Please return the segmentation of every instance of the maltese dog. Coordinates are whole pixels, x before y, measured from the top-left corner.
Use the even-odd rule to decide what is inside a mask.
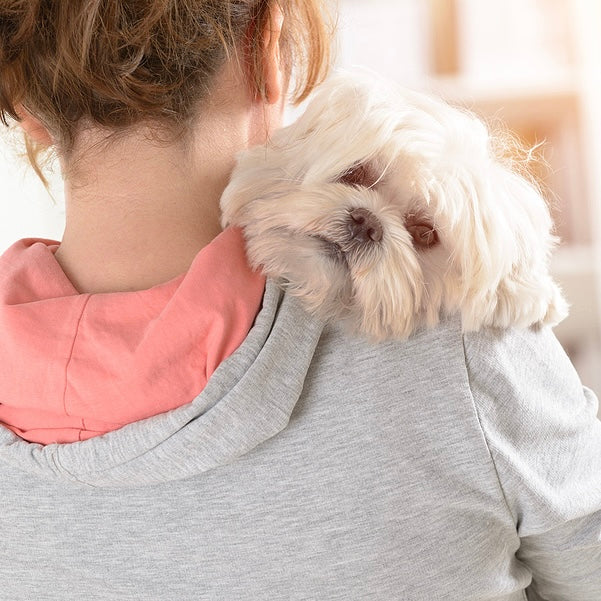
[[[276,132],[268,144],[242,152],[221,201],[222,226],[234,225],[243,228],[250,263],[301,299],[309,312],[325,320],[341,321],[354,333],[376,340],[408,338],[417,328],[434,326],[443,316],[460,312],[464,332],[487,327],[504,328],[555,325],[567,315],[567,304],[549,273],[550,253],[558,240],[551,234],[552,223],[546,203],[534,185],[495,155],[495,140],[478,118],[435,97],[394,86],[371,77],[345,74],[334,77],[318,88],[305,112],[295,123]]]

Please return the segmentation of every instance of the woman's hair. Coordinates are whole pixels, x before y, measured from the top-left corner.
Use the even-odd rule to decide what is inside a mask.
[[[324,0],[3,0],[0,4],[0,118],[6,125],[8,116],[18,120],[21,106],[41,121],[53,136],[61,152],[67,153],[71,150],[80,123],[87,122],[119,131],[143,122],[175,128],[187,125],[194,117],[199,103],[210,89],[213,77],[230,56],[242,57],[258,93],[264,95],[262,60],[263,34],[275,2],[284,14],[281,44],[282,57],[289,72],[294,71],[296,85],[291,99],[300,103],[325,76],[329,67],[330,33],[323,10]]]

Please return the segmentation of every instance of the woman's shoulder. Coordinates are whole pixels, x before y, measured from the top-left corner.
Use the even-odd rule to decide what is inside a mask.
[[[532,421],[529,425],[536,425],[540,428],[544,422],[561,422],[565,424],[576,415],[597,416],[598,402],[594,394],[583,385],[574,367],[550,327],[502,330],[484,330],[462,335],[466,369],[472,394],[477,406],[485,413],[506,417],[516,431],[522,428],[525,422]],[[532,436],[525,431],[524,436]]]
[[[355,376],[369,378],[389,372],[390,376],[410,372],[414,374],[423,373],[426,377],[457,381],[467,385],[476,380],[502,377],[505,381],[516,377],[521,379],[536,378],[548,370],[556,377],[565,381],[566,377],[575,385],[579,385],[578,377],[571,363],[550,328],[532,329],[498,329],[486,328],[473,332],[463,332],[460,314],[444,317],[435,327],[421,328],[405,340],[391,340],[375,343],[363,337],[350,334],[343,324],[328,324],[323,330],[317,350],[319,360],[340,369],[344,366],[352,368]]]
[[[601,490],[601,423],[597,417],[599,405],[596,395],[583,385],[576,371],[551,329],[485,329],[475,332],[463,333],[459,316],[451,316],[432,328],[421,331],[405,341],[393,341],[375,345],[346,335],[338,328],[326,329],[317,351],[329,387],[359,395],[361,402],[371,402],[375,408],[397,407],[402,417],[397,424],[413,423],[426,441],[444,440],[445,454],[457,453],[464,463],[475,457],[484,465],[487,456],[492,462],[507,504],[523,536],[532,534],[600,509],[597,490]],[[557,489],[557,482],[562,482],[565,490]],[[388,409],[389,417],[397,409]]]
[[[583,386],[575,369],[552,331],[549,327],[524,329],[483,329],[476,332],[463,332],[460,317],[453,315],[443,320],[435,327],[421,330],[406,340],[373,344],[363,339],[348,336],[341,327],[329,327],[324,330],[313,361],[313,370],[321,374],[322,390],[360,391],[363,399],[376,403],[399,402],[404,410],[418,413],[426,407],[433,427],[446,431],[453,427],[479,432],[495,456],[495,449],[504,449],[498,460],[523,461],[525,457],[557,452],[569,437],[574,445],[581,445],[578,439],[591,433],[601,450],[601,422],[597,419],[598,401],[594,393]],[[513,459],[504,456],[513,448]]]
[[[516,387],[523,386],[530,382],[542,382],[549,391],[555,387],[563,390],[570,389],[575,393],[582,391],[582,384],[571,362],[550,327],[497,329],[487,328],[472,332],[463,332],[460,314],[444,317],[435,327],[422,328],[405,340],[391,340],[375,344],[363,337],[350,335],[341,324],[328,325],[323,331],[318,348],[319,358],[333,364],[353,366],[356,376],[370,378],[373,373],[381,374],[388,371],[392,374],[405,371],[422,372],[433,377],[438,374],[446,379],[453,376],[469,385],[487,384],[516,391]]]
[[[594,392],[583,385],[575,369],[551,329],[546,327],[538,329],[521,329],[502,331],[484,331],[463,336],[467,372],[472,396],[480,424],[502,485],[507,502],[518,524],[520,536],[536,535],[601,510],[599,495],[601,488],[601,422],[598,418],[599,402]]]

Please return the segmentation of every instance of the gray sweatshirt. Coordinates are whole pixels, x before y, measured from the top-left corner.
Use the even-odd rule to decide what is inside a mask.
[[[405,341],[373,345],[312,320],[293,298],[281,294],[269,280],[261,312],[243,345],[218,367],[201,394],[192,403],[84,442],[42,446],[26,442],[0,427],[0,600],[5,601],[179,600],[312,601],[318,600],[601,601],[601,422],[597,419],[598,399],[584,387],[550,330],[491,332],[462,335],[457,317]]]

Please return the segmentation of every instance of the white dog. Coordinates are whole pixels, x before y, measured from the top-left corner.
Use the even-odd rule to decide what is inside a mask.
[[[342,320],[354,331],[375,340],[408,337],[416,328],[435,325],[443,315],[460,311],[464,332],[489,326],[503,328],[559,323],[567,314],[567,305],[548,271],[550,252],[558,240],[551,234],[552,224],[547,205],[535,187],[495,156],[492,139],[482,121],[435,98],[363,76],[338,75],[321,86],[299,121],[276,132],[269,144],[242,153],[222,198],[222,224],[243,227],[250,263],[285,286],[290,293],[302,298],[308,310],[326,320]]]

